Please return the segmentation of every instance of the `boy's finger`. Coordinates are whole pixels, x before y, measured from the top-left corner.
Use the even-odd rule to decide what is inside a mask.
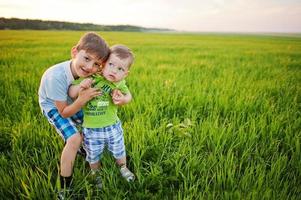
[[[91,88],[93,92],[94,95],[97,96],[101,96],[102,95],[102,91],[99,89],[95,88]]]
[[[89,88],[93,91],[97,91],[99,92],[102,91],[98,88]]]

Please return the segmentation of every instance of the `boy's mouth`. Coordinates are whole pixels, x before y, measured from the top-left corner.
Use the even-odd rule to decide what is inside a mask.
[[[115,80],[115,76],[110,74],[109,77],[110,79]]]
[[[84,69],[84,67],[79,68],[86,74],[89,74],[90,72]]]

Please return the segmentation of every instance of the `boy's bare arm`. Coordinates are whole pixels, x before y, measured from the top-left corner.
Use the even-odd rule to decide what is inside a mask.
[[[82,80],[80,84],[78,85],[71,85],[68,90],[68,97],[69,95],[72,99],[76,99],[78,96],[80,90],[82,89],[86,89],[90,88],[93,82],[94,81],[90,78],[85,78],[87,79]]]
[[[78,96],[80,89],[80,85],[71,85],[68,90],[68,97],[69,95],[72,99],[76,99]]]
[[[79,94],[78,92],[78,97],[72,104],[68,105],[66,101],[55,101],[55,104],[61,116],[65,118],[70,117],[76,113],[90,100],[95,97],[100,95],[101,93],[98,89],[94,88],[89,88],[85,89],[80,89]]]
[[[124,105],[128,103],[132,100],[132,96],[130,92],[129,92],[125,94],[121,93],[122,92],[118,90],[114,90],[112,93],[112,97],[113,103],[116,105],[120,105],[118,106]]]

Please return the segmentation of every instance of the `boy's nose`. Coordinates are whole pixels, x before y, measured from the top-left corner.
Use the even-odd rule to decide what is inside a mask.
[[[112,68],[111,70],[113,73],[117,73],[117,69],[116,68]]]
[[[93,67],[93,63],[90,64],[89,62],[86,66],[86,69],[90,71],[91,71]]]

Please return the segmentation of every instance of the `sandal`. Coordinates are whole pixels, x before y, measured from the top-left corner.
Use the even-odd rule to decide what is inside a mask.
[[[135,175],[125,166],[120,168],[120,172],[123,178],[125,178],[127,182],[131,182],[134,181],[135,177]]]
[[[99,175],[99,171],[97,170],[95,171],[91,170],[90,173],[90,177],[92,180],[93,184],[95,184],[96,188],[101,189],[102,189],[103,185],[102,184],[101,176]]]

